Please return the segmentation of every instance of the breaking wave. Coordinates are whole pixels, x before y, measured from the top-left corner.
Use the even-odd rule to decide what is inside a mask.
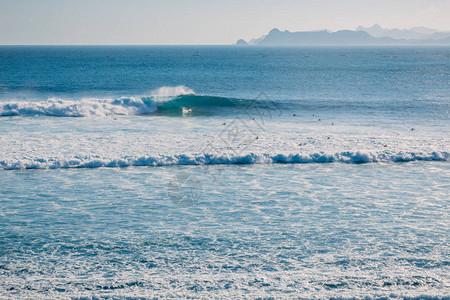
[[[252,153],[243,155],[225,154],[220,155],[208,154],[189,155],[185,154],[161,156],[126,157],[114,159],[103,158],[77,157],[64,159],[60,158],[53,158],[45,159],[39,158],[19,160],[0,161],[0,168],[8,170],[21,169],[49,169],[72,168],[98,168],[102,167],[117,168],[136,166],[162,166],[185,165],[220,165],[243,164],[295,164],[318,163],[344,163],[353,164],[376,163],[393,163],[419,161],[450,161],[450,152],[433,152],[429,153],[417,152],[378,153],[362,152],[357,152],[341,152],[332,154],[328,154],[323,152],[307,154],[278,154],[274,155],[266,154],[258,154]]]
[[[174,87],[162,87],[149,93],[149,96],[141,97],[124,97],[117,99],[93,99],[71,100],[51,98],[46,101],[18,101],[0,102],[0,117],[11,116],[40,116],[73,117],[107,116],[116,115],[142,115],[155,113],[168,114],[180,114],[182,107],[191,106],[196,114],[206,113],[217,107],[232,107],[248,105],[249,101],[230,98],[202,95],[196,95],[194,91],[184,86],[178,86]]]

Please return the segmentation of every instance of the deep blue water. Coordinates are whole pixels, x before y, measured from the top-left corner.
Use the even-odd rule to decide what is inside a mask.
[[[294,48],[258,47],[165,47],[147,46],[95,47],[1,46],[0,59],[0,298],[70,298],[87,297],[302,298],[444,298],[450,296],[449,231],[449,161],[450,47],[312,47]]]

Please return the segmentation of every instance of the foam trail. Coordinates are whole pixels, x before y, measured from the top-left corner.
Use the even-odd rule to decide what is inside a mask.
[[[162,166],[185,165],[218,165],[241,164],[294,164],[317,163],[343,163],[352,164],[375,163],[393,163],[419,161],[450,161],[450,153],[446,152],[433,152],[429,153],[417,152],[378,153],[362,152],[357,152],[342,152],[331,154],[324,153],[298,154],[258,154],[252,153],[244,155],[235,155],[229,154],[217,155],[211,154],[189,155],[185,154],[161,156],[154,157],[150,156],[119,158],[115,159],[103,158],[76,157],[68,159],[66,158],[50,158],[46,159],[38,158],[34,158],[19,160],[8,160],[0,161],[0,168],[8,170],[21,169],[48,169],[71,168],[97,168],[104,167],[115,168],[135,166]]]

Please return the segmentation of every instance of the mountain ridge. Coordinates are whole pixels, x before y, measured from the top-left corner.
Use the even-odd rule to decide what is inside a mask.
[[[253,39],[247,42],[241,38],[236,44],[241,45],[267,45],[288,46],[311,45],[430,45],[434,44],[441,45],[450,45],[450,32],[440,32],[434,29],[423,27],[414,27],[410,29],[385,29],[376,24],[374,26],[366,28],[361,26],[357,27],[356,30],[340,30],[335,32],[331,32],[326,30],[314,31],[303,31],[291,32],[287,30],[282,31],[277,28],[270,30],[268,34],[256,39]]]

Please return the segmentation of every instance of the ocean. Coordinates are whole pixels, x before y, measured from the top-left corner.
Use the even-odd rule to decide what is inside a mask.
[[[450,47],[250,47],[226,46],[0,46],[0,298],[54,299],[153,298],[381,298],[438,299],[450,297],[450,224],[449,220],[450,188]]]

